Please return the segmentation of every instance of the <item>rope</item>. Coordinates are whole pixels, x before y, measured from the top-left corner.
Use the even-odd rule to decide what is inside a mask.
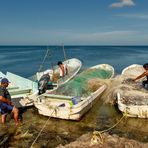
[[[43,60],[40,66],[39,67],[39,71],[38,69],[39,73],[43,68],[43,64],[44,65],[46,59],[50,52],[49,53],[50,49],[48,48],[45,55]]]
[[[101,133],[107,132],[108,131],[112,129],[118,125],[126,115],[127,114],[123,114],[123,116],[119,119],[121,120],[117,120],[119,121],[111,127],[105,130],[102,130]]]
[[[30,147],[31,148],[33,148],[33,146],[36,142],[39,137],[46,126],[53,113],[56,111],[57,107],[57,105],[53,110],[53,111],[47,120],[42,128],[33,142]]]
[[[118,125],[127,115],[127,112],[126,109],[123,115],[120,119],[119,121],[118,119],[118,122],[114,124],[114,125],[107,129],[100,131],[95,131],[94,130],[93,135],[91,139],[91,144],[97,144],[98,143],[103,144],[103,142],[102,133],[106,132],[112,129]]]

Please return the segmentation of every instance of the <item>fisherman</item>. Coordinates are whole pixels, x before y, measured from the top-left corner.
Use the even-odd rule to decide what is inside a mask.
[[[12,112],[14,117],[15,124],[18,125],[18,118],[19,112],[17,108],[13,105],[11,101],[11,97],[7,89],[8,86],[10,82],[9,81],[7,78],[3,78],[1,81],[0,90],[0,108],[2,116],[2,124],[5,124],[7,114],[10,112]]]
[[[143,81],[142,83],[144,88],[148,89],[148,63],[147,63],[143,65],[143,67],[145,71],[146,72],[144,72],[140,75],[138,76],[134,79],[132,80],[135,81],[146,76],[147,80]]]
[[[63,64],[61,61],[58,61],[57,65],[59,66],[60,78],[62,78],[66,75],[68,74],[68,70],[66,66],[64,65]]]

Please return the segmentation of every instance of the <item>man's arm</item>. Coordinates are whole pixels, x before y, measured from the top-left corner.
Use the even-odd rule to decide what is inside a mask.
[[[145,76],[146,76],[146,72],[144,72],[144,73],[140,75],[134,79],[133,80],[135,81]]]
[[[12,102],[2,96],[0,96],[0,101],[1,101],[8,104],[12,104]]]

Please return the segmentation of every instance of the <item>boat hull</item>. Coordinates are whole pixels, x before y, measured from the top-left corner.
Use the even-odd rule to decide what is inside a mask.
[[[70,120],[80,120],[82,116],[92,108],[94,101],[100,97],[107,87],[106,85],[102,85],[97,91],[93,93],[88,97],[83,100],[82,101],[75,105],[70,105],[71,103],[71,99],[73,98],[68,98],[70,99],[65,101],[61,100],[55,100],[54,104],[51,109],[51,106],[47,105],[43,102],[41,102],[45,100],[43,99],[39,104],[39,102],[34,105],[38,108],[39,114],[46,116],[50,116],[51,117],[63,119]],[[65,106],[60,106],[60,104],[65,104]],[[49,99],[50,101],[50,96]],[[53,103],[53,100],[52,101]]]
[[[144,69],[142,65],[137,64],[133,64],[123,69],[121,75],[125,77],[132,78],[136,78],[136,77],[144,72]]]
[[[129,105],[123,104],[121,100],[122,98],[120,93],[117,93],[117,101],[119,110],[127,116],[132,117],[144,118],[148,118],[148,105]]]
[[[127,99],[125,100],[132,101],[132,98],[137,97],[139,94],[139,98],[138,100],[142,102],[143,101],[142,96],[142,89],[139,85],[140,84],[141,86],[141,81],[145,78],[142,78],[137,81],[140,81],[136,84],[138,84],[138,87],[136,85],[136,89],[135,91],[134,84],[135,83],[127,83],[129,84],[124,83],[125,85],[123,91],[121,88],[120,92],[117,93],[117,102],[119,110],[127,116],[132,117],[144,118],[148,118],[148,105],[147,103],[143,103],[139,105],[136,104],[136,100],[133,101],[132,104],[123,103],[123,101],[121,100]],[[136,77],[144,72],[144,69],[142,65],[137,64],[133,64],[123,69],[121,75],[124,78],[136,78]],[[129,91],[132,97],[131,99],[130,97],[129,95],[128,97]],[[124,90],[126,87],[128,91]],[[147,95],[148,94],[144,94],[143,96]],[[137,89],[137,93],[136,91]],[[143,93],[145,93],[144,91]]]

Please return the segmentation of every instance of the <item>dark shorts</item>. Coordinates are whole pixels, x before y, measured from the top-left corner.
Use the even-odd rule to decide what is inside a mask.
[[[9,105],[5,103],[1,102],[0,105],[0,111],[2,115],[7,114],[7,113],[12,111],[13,110],[13,106],[11,105]]]
[[[148,80],[141,82],[143,83],[143,87],[147,90],[148,90]]]
[[[143,85],[148,84],[148,80],[144,80],[146,81],[143,81]]]

